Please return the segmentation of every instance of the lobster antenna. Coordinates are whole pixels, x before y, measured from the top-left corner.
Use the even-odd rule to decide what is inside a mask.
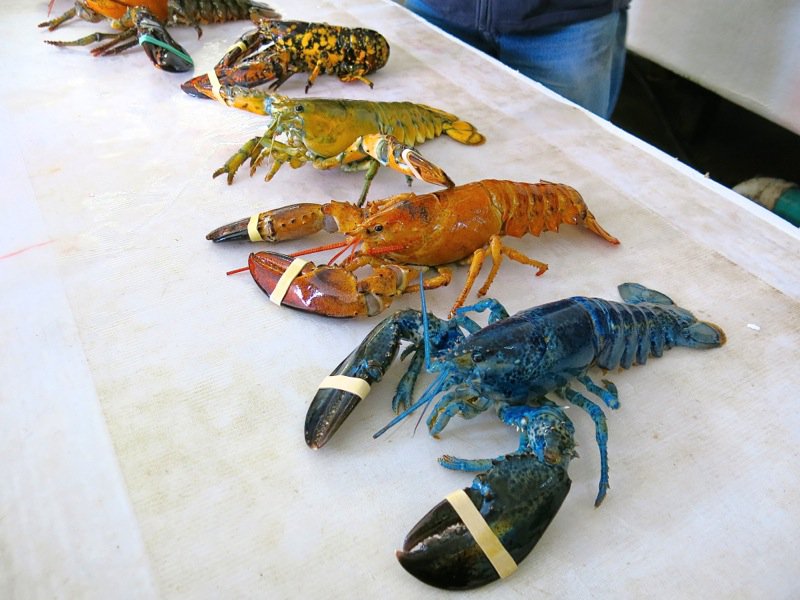
[[[347,241],[342,241],[324,245],[318,246],[306,249],[297,251],[290,254],[288,256],[297,257],[315,253],[323,251],[345,247],[345,249],[347,245]]]
[[[249,266],[245,266],[247,267],[243,267],[239,268],[226,272],[227,277],[228,276],[239,273],[249,270]]]
[[[425,366],[427,371],[431,373],[431,351],[429,325],[429,321],[424,288],[423,270],[420,270],[419,277],[419,291],[420,295],[423,325],[423,338],[425,354]]]
[[[431,384],[416,402],[394,418],[372,436],[375,440],[419,408],[429,403],[441,390],[444,386],[448,374],[445,370]]]
[[[349,242],[345,241],[341,250],[337,253],[328,261],[327,265],[334,265],[336,260],[350,248],[354,251],[356,246],[361,241],[358,239],[354,239]]]

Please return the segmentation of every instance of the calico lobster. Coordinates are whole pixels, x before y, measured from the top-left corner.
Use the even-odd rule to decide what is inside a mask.
[[[671,347],[712,348],[725,344],[725,334],[719,326],[699,320],[661,293],[630,282],[618,287],[624,303],[580,296],[544,304],[510,316],[497,301],[489,299],[459,310],[455,319],[444,321],[424,311],[406,309],[382,321],[347,358],[321,384],[306,414],[305,441],[314,450],[325,445],[374,383],[380,381],[397,354],[402,341],[411,343],[402,356],[412,355],[408,369],[400,381],[392,403],[398,415],[374,437],[441,395],[426,421],[431,436],[440,434],[455,414],[468,419],[495,406],[500,420],[520,431],[519,449],[494,459],[463,459],[445,456],[438,460],[445,468],[481,472],[470,487],[447,497],[412,528],[397,556],[403,568],[427,584],[448,589],[466,589],[481,586],[509,574],[528,555],[558,511],[570,488],[567,466],[574,455],[573,426],[562,408],[545,396],[551,392],[588,412],[593,421],[600,454],[600,483],[595,505],[600,505],[608,490],[607,423],[602,408],[572,386],[575,379],[613,410],[620,406],[616,387],[610,382],[595,383],[586,372],[595,367],[605,371],[645,364],[649,356],[659,357]],[[423,365],[439,374],[415,403],[411,402],[414,387]],[[481,329],[466,312],[490,310],[489,325]]]
[[[379,32],[365,28],[351,28],[327,24],[296,21],[262,20],[256,29],[246,32],[226,53],[214,68],[214,72],[195,77],[180,86],[186,93],[198,97],[215,99],[212,77],[222,84],[251,88],[269,83],[269,90],[275,91],[295,73],[310,72],[305,87],[306,94],[320,74],[336,75],[342,82],[361,81],[373,87],[372,82],[365,76],[385,66],[389,56],[389,44]]]
[[[193,61],[186,51],[167,31],[167,26],[178,25],[194,26],[200,38],[202,25],[254,18],[279,18],[279,14],[266,5],[248,0],[75,0],[74,6],[59,17],[40,23],[38,27],[45,27],[51,32],[75,16],[93,23],[106,19],[118,33],[96,32],[72,41],[46,41],[46,43],[61,47],[88,45],[105,40],[110,40],[94,48],[91,52],[94,56],[105,56],[118,54],[138,44],[142,46],[147,55],[156,67],[172,72],[184,72],[193,68]],[[50,8],[55,0],[51,0]]]
[[[372,202],[361,208],[348,203],[298,204],[261,213],[216,229],[206,237],[216,242],[239,239],[275,242],[302,237],[322,230],[345,233],[346,241],[322,248],[343,247],[359,248],[339,266],[305,264],[293,280],[281,301],[288,306],[332,317],[372,316],[384,311],[399,294],[420,291],[415,279],[421,270],[435,269],[435,274],[424,281],[425,290],[447,285],[453,273],[446,265],[459,261],[470,261],[467,280],[450,313],[463,304],[480,272],[487,254],[492,258],[492,268],[478,296],[486,295],[504,257],[535,267],[539,276],[547,269],[547,265],[503,244],[500,236],[538,235],[547,231],[558,231],[560,224],[579,225],[612,244],[620,242],[601,227],[577,190],[567,185],[545,182],[527,183],[493,180],[483,180],[433,193],[421,194],[407,193]],[[256,283],[268,294],[272,294],[293,261],[292,257],[270,252],[250,254],[249,269]],[[366,265],[372,268],[371,274],[360,280],[353,273]]]
[[[214,172],[213,177],[225,174],[230,185],[238,168],[249,158],[251,177],[264,159],[271,158],[273,163],[265,178],[270,181],[284,163],[297,169],[307,163],[324,170],[338,167],[345,171],[367,171],[359,201],[360,205],[365,199],[372,180],[380,166],[387,166],[404,174],[433,184],[452,187],[453,183],[443,170],[423,157],[412,146],[444,134],[463,144],[478,145],[486,140],[471,124],[439,109],[409,102],[380,102],[338,99],[293,99],[280,95],[248,90],[239,86],[222,86],[214,95],[227,105],[270,117],[270,122],[263,135],[250,139],[221,167]]]

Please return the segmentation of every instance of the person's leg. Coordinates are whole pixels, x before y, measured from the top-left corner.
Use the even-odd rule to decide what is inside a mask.
[[[604,17],[532,34],[505,34],[498,37],[500,60],[549,88],[604,118],[608,118],[612,112],[618,96],[623,74],[627,15],[625,11],[611,13]]]
[[[610,78],[611,79],[609,104],[606,118],[610,118],[618,101],[623,79],[626,53],[625,43],[627,28],[627,9],[619,12],[619,21],[617,27],[615,44],[613,52],[612,63]]]

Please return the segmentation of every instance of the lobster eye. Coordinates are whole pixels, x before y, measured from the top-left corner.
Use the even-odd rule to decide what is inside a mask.
[[[379,224],[378,224],[374,226],[373,231],[375,232],[379,232],[383,231],[383,225]]]
[[[479,351],[476,351],[472,353],[472,358],[473,362],[478,363],[483,362],[485,358],[483,354]]]
[[[295,106],[295,112],[299,113],[304,112],[304,106],[301,104]]]

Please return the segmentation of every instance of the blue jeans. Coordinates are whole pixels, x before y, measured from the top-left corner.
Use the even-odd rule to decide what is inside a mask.
[[[495,34],[452,26],[440,18],[421,0],[406,0],[405,6],[430,22],[465,42],[485,52],[563,96],[606,119],[611,116],[618,98],[624,71],[627,10],[618,11],[599,18],[531,33]]]

